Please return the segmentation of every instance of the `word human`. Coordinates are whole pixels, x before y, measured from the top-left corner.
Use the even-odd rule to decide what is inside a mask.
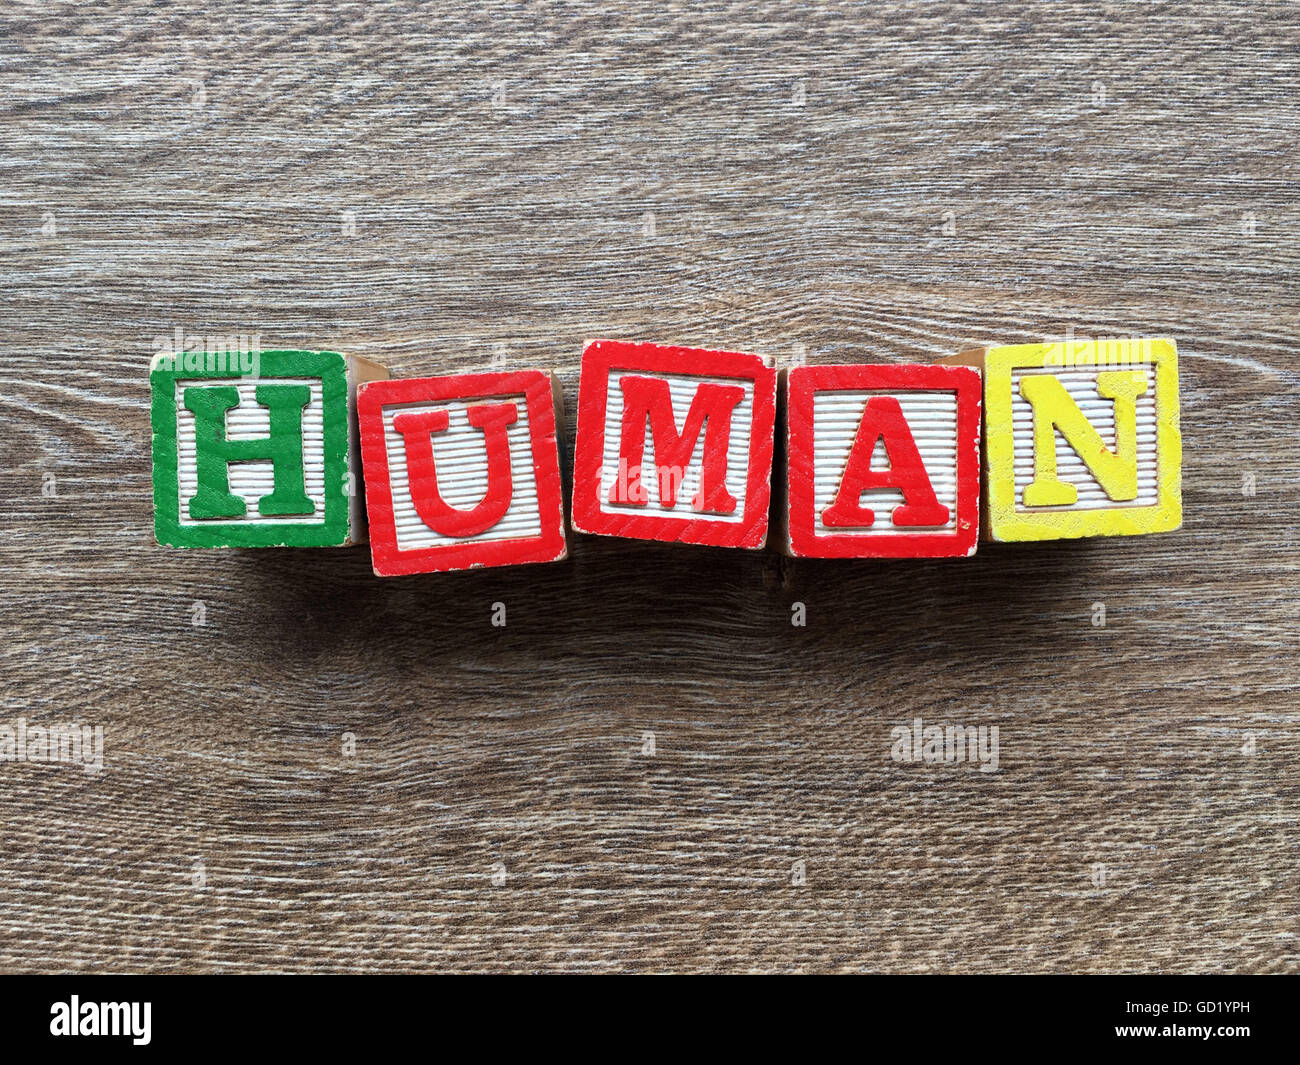
[[[776,370],[766,358],[743,353],[596,340],[581,355],[569,510],[566,515],[559,443],[566,420],[562,392],[554,373],[539,369],[395,379],[378,363],[330,352],[224,350],[212,359],[179,336],[155,356],[151,369],[155,530],[159,543],[181,547],[340,546],[369,540],[375,574],[389,576],[563,560],[571,532],[753,550],[770,544],[795,558],[969,558],[981,543],[1157,533],[1182,524],[1177,346],[1167,339],[1081,340],[973,349],[926,365],[861,363]]]

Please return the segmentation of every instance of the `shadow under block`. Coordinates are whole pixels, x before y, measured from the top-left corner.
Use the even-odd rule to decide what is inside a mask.
[[[764,359],[752,354],[596,340],[584,349],[580,377],[574,463],[573,524],[576,530],[593,534],[739,548],[762,548],[767,539],[778,374]]]
[[[155,355],[150,370],[155,535],[160,544],[181,547],[328,547],[366,541],[355,414],[355,392],[362,382],[388,377],[386,368],[366,360],[331,352],[272,351],[256,352],[186,352]]]
[[[561,560],[567,553],[558,443],[563,408],[557,380],[548,371],[530,370],[379,381],[361,387],[357,401],[374,573],[382,577]]]
[[[782,549],[797,557],[856,558],[968,557],[976,551],[979,530],[981,383],[979,371],[963,366],[857,364],[792,368],[786,377],[786,501]]]
[[[969,351],[940,361],[982,367],[984,378],[984,536],[997,542],[1156,533],[1178,529],[1182,521],[1178,367],[1175,342],[1168,339],[1124,339],[1007,346]]]

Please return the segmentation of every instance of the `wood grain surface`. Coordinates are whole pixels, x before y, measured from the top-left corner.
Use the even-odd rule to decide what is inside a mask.
[[[0,970],[1295,971],[1300,960],[1297,488],[1300,11],[1292,4],[498,4],[162,5],[115,3],[0,7],[0,353],[4,520],[0,528],[0,723],[102,725],[105,767],[0,762]],[[337,349],[383,362],[395,377],[534,366],[558,370],[572,412],[583,341],[600,336],[747,351],[807,362],[928,359],[975,346],[1074,335],[1175,337],[1181,354],[1186,516],[1182,532],[1152,538],[982,547],[972,561],[821,561],[575,536],[568,562],[491,572],[377,580],[365,549],[180,552],[153,544],[146,369],[158,335],[258,335],[263,347]],[[891,728],[914,720],[1000,727],[1000,770],[891,761]]]

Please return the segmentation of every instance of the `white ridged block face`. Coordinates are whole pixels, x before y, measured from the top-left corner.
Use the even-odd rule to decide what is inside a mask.
[[[610,494],[624,474],[620,469],[621,437],[625,399],[619,381],[623,376],[650,377],[668,381],[677,432],[681,433],[700,384],[712,383],[744,389],[744,398],[732,411],[728,451],[726,489],[738,502],[732,514],[708,513],[711,521],[739,524],[744,520],[754,404],[754,383],[749,380],[615,370],[609,374],[599,501],[600,510],[609,514],[689,518],[695,515],[690,503],[700,486],[701,467],[707,424],[698,436],[688,466],[671,474],[680,480],[675,508],[664,507],[659,499],[658,480],[652,473],[641,478],[648,496],[644,505],[610,502]],[[650,426],[646,421],[643,464],[650,472],[658,468]]]
[[[325,520],[323,385],[319,378],[277,378],[264,379],[222,378],[180,379],[175,382],[177,469],[180,497],[178,524],[194,526],[264,524],[306,525],[323,524]],[[188,504],[198,490],[194,414],[183,406],[185,390],[196,387],[234,387],[239,395],[239,404],[228,411],[226,417],[226,434],[230,441],[266,439],[270,433],[269,409],[256,401],[255,390],[263,385],[305,385],[311,389],[311,397],[302,414],[304,478],[306,494],[316,506],[312,515],[264,515],[259,512],[258,502],[274,489],[274,467],[270,461],[230,462],[227,474],[230,492],[246,502],[246,514],[240,518],[206,519],[200,522],[190,518]]]
[[[541,535],[542,527],[525,394],[443,402],[384,405],[382,415],[398,551],[404,551],[462,543],[513,539]],[[404,437],[393,426],[397,414],[447,411],[449,418],[449,429],[431,436],[439,492],[446,503],[456,509],[471,509],[482,501],[488,489],[488,463],[484,432],[469,424],[467,411],[472,406],[514,403],[517,414],[516,421],[507,428],[512,478],[511,502],[504,516],[491,528],[470,538],[444,537],[426,525],[417,512],[411,494]]]
[[[949,508],[949,520],[945,526],[923,527],[909,526],[906,533],[955,531],[958,511],[957,446],[957,395],[955,391],[860,391],[822,390],[813,395],[814,428],[813,441],[815,520],[818,533],[872,537],[899,532],[890,519],[894,508],[904,504],[903,494],[895,489],[877,489],[862,493],[861,504],[875,512],[875,524],[865,529],[827,528],[821,516],[836,499],[866,405],[873,396],[888,396],[898,400],[939,503]],[[871,463],[872,470],[887,470],[890,463],[882,441],[878,441]]]
[[[1019,393],[1021,380],[1029,375],[1047,375],[1057,378],[1108,448],[1116,449],[1115,401],[1098,395],[1098,372],[1117,368],[1145,372],[1147,389],[1136,401],[1138,494],[1135,500],[1119,502],[1110,498],[1087,465],[1058,429],[1054,434],[1057,478],[1077,489],[1077,502],[1069,507],[1037,507],[1032,510],[1092,510],[1156,505],[1159,497],[1157,435],[1157,405],[1154,363],[1117,366],[1104,365],[1079,368],[1029,368],[1013,370],[1011,377],[1011,409],[1013,426],[1015,502],[1017,510],[1024,510],[1023,489],[1034,480],[1035,470],[1033,405]]]

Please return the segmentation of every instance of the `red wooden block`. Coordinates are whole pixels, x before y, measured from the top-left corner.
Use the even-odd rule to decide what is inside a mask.
[[[770,496],[777,374],[761,357],[748,354],[597,340],[585,347],[581,367],[574,466],[573,527],[596,534],[730,547],[759,548],[766,542]]]
[[[357,407],[374,573],[386,576],[560,560],[567,555],[557,440],[557,410],[562,416],[562,403],[554,376],[541,370],[377,381],[359,387]]]
[[[787,380],[787,417],[788,493],[786,551],[800,557],[930,557],[969,556],[975,552],[979,528],[981,381],[978,371],[953,365],[848,365],[791,368]]]

